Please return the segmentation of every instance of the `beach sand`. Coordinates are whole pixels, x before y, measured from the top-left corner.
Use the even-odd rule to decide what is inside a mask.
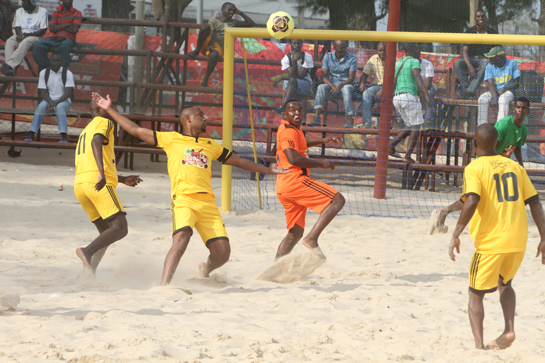
[[[11,159],[6,154],[8,148],[0,148],[0,154],[0,344],[0,362],[67,362],[76,363],[121,362],[384,362],[545,362],[544,328],[545,282],[542,278],[545,268],[534,256],[539,237],[536,226],[531,224],[526,258],[513,283],[517,295],[516,342],[505,351],[475,351],[467,313],[467,277],[473,246],[467,230],[462,236],[462,252],[456,262],[449,261],[447,253],[450,235],[427,236],[428,218],[386,218],[343,215],[335,219],[322,235],[320,245],[328,260],[319,265],[301,244],[295,247],[292,258],[297,264],[314,263],[318,266],[298,276],[297,265],[290,276],[296,276],[291,283],[279,283],[256,279],[262,272],[273,265],[277,246],[286,233],[282,211],[239,211],[223,214],[231,242],[231,260],[207,279],[198,277],[197,265],[207,257],[207,250],[196,232],[169,287],[159,287],[164,258],[171,244],[170,185],[163,156],[161,163],[149,163],[149,156],[137,156],[137,171],[130,173],[120,169],[120,175],[140,174],[144,182],[135,188],[118,185],[118,193],[128,213],[129,235],[109,248],[98,270],[96,279],[77,279],[83,268],[74,249],[86,245],[98,235],[73,194],[73,152],[24,149],[21,158]],[[503,331],[503,318],[497,292],[485,297],[485,344],[494,339]],[[313,212],[307,216],[307,232],[318,217]],[[213,178],[217,200],[221,196],[220,179]],[[456,220],[450,217],[446,223],[452,231]]]

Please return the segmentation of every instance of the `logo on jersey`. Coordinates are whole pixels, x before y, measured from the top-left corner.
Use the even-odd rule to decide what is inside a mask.
[[[490,161],[492,167],[495,169],[499,167],[500,168],[504,168],[508,166],[508,162],[506,161],[492,160],[494,161]]]
[[[515,149],[515,145],[508,145],[504,150],[502,154],[505,157],[510,157],[510,156],[514,150]]]
[[[208,163],[209,157],[204,154],[200,152],[204,149],[201,148],[198,152],[193,149],[185,149],[184,153],[186,157],[182,161],[182,165],[197,166],[203,168],[208,168]]]

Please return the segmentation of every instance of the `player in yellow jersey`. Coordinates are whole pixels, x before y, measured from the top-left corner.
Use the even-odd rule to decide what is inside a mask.
[[[93,98],[98,105],[107,111],[112,117],[125,131],[147,143],[164,149],[168,159],[168,170],[171,182],[172,212],[172,228],[173,244],[165,259],[161,285],[169,285],[179,262],[186,249],[195,226],[210,253],[207,262],[199,263],[199,272],[202,277],[209,277],[210,272],[226,263],[230,255],[230,246],[228,236],[216,203],[211,184],[211,168],[212,160],[218,160],[223,164],[236,166],[247,171],[263,173],[283,174],[291,171],[281,168],[276,164],[266,167],[239,157],[210,138],[199,137],[206,129],[206,117],[200,107],[192,106],[181,109],[180,117],[183,133],[171,132],[160,132],[140,127],[113,109],[109,94],[106,99],[93,92]]]
[[[528,232],[528,220],[525,205],[528,204],[541,237],[537,250],[537,258],[540,254],[545,265],[545,215],[537,193],[524,168],[517,163],[498,154],[496,150],[498,139],[498,130],[490,124],[482,124],[475,132],[474,144],[478,158],[465,167],[463,193],[460,200],[464,204],[449,247],[449,256],[455,262],[454,248],[460,254],[460,235],[470,221],[470,233],[476,249],[473,255],[469,273],[469,318],[477,349],[485,349],[483,334],[484,308],[483,301],[485,294],[499,290],[500,300],[505,321],[505,331],[495,340],[488,344],[485,348],[502,349],[507,348],[515,340],[514,325],[516,298],[512,285],[512,281],[523,259],[526,248]]]
[[[107,112],[96,105],[94,101],[90,102],[90,111],[93,118],[80,135],[75,154],[76,173],[74,185],[74,191],[78,200],[98,230],[100,235],[86,247],[78,248],[76,253],[83,263],[84,270],[94,275],[97,267],[108,246],[126,236],[127,232],[127,223],[123,206],[120,201],[115,189],[119,181],[129,186],[133,187],[142,181],[139,176],[118,177],[115,163],[114,144],[114,124]]]

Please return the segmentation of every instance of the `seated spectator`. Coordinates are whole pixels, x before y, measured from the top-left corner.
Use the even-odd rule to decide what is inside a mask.
[[[282,101],[282,105],[284,105],[288,99],[301,99],[305,105],[307,97],[312,93],[312,80],[309,72],[314,66],[314,62],[311,55],[302,51],[303,40],[298,39],[290,39],[291,51],[282,58],[281,63],[281,70],[283,71],[288,70],[285,74],[274,77],[273,84],[276,85],[283,80],[284,95]]]
[[[424,88],[428,91],[430,102],[426,102],[423,92],[419,92],[419,96],[421,101],[426,109],[424,119],[429,122],[433,121],[434,115],[434,99],[436,92],[436,88],[433,82],[434,74],[434,68],[432,63],[426,59],[420,59],[421,67],[421,76],[424,84]]]
[[[516,61],[506,59],[505,52],[502,47],[496,46],[489,51],[485,56],[489,59],[489,63],[486,67],[485,76],[490,91],[481,95],[478,100],[478,125],[488,122],[488,108],[490,103],[499,105],[497,120],[507,117],[509,110],[509,103],[513,101],[514,95],[512,91],[519,86],[520,72]]]
[[[0,40],[6,41],[13,35],[11,26],[12,20],[12,7],[18,7],[18,2],[13,4],[10,0],[0,0]]]
[[[2,66],[1,73],[7,76],[15,76],[15,70],[23,61],[27,53],[43,36],[46,33],[48,25],[48,14],[46,9],[36,5],[36,0],[22,0],[22,7],[16,10],[12,28],[15,34],[8,39],[5,44],[5,62]]]
[[[71,59],[71,48],[76,44],[76,35],[80,28],[81,24],[82,14],[72,6],[73,0],[62,0],[62,3],[53,14],[51,23],[49,27],[52,36],[39,41],[35,45],[33,51],[33,58],[38,65],[40,71],[50,66],[48,56],[48,52],[51,47],[56,47],[62,58],[62,66],[68,69]]]
[[[395,69],[395,91],[393,100],[393,104],[397,112],[399,112],[407,128],[398,134],[395,139],[390,142],[389,147],[389,155],[396,157],[402,157],[394,151],[396,145],[410,135],[408,148],[403,161],[410,163],[414,162],[411,156],[418,139],[420,128],[424,122],[420,100],[418,96],[418,91],[421,92],[426,102],[430,103],[430,98],[421,76],[420,53],[419,47],[415,44],[407,44],[405,51],[406,55],[397,62]]]
[[[460,83],[462,89],[457,96],[460,98],[474,98],[477,90],[483,81],[485,74],[485,69],[488,63],[485,53],[496,45],[486,44],[464,44],[461,50],[461,59],[454,62],[453,68]],[[468,29],[465,33],[480,34],[498,34],[496,31],[486,26],[487,17],[484,10],[478,10],[475,14],[475,21],[476,25]]]
[[[70,71],[61,65],[62,61],[61,53],[52,53],[50,59],[51,66],[41,71],[39,75],[39,83],[38,85],[39,95],[42,99],[35,112],[30,129],[30,137],[24,141],[33,141],[35,135],[39,130],[45,116],[48,111],[55,111],[57,119],[58,127],[61,138],[60,143],[67,143],[67,118],[66,114],[71,108],[71,98],[73,98],[75,85],[73,75]]]
[[[327,96],[332,94],[337,95],[342,94],[347,121],[344,127],[353,127],[354,119],[354,114],[352,104],[353,83],[357,69],[357,62],[356,57],[352,54],[347,52],[347,45],[345,41],[339,40],[334,41],[334,51],[326,54],[323,59],[322,68],[322,76],[324,83],[318,86],[315,99],[315,105],[316,115],[312,118],[311,126],[321,126],[321,116],[323,111]]]
[[[255,27],[254,21],[244,13],[236,8],[234,4],[227,2],[222,5],[222,11],[220,16],[211,18],[207,24],[203,25],[198,35],[196,49],[187,54],[194,57],[200,53],[209,57],[205,75],[201,83],[201,87],[207,87],[209,78],[214,70],[219,59],[223,57],[224,39],[224,29],[227,27]],[[236,14],[242,16],[245,21],[234,20],[233,17]]]
[[[360,91],[363,92],[362,97],[362,115],[363,127],[371,127],[372,123],[372,105],[374,100],[379,100],[382,96],[382,88],[384,77],[384,70],[386,55],[385,42],[379,42],[377,48],[378,53],[370,58],[364,67],[362,76],[360,78]],[[373,81],[373,85],[369,87],[366,87],[367,80],[370,75],[374,75]]]

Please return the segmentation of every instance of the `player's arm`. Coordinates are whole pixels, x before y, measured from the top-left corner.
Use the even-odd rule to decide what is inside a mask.
[[[118,181],[130,187],[134,187],[144,180],[140,179],[140,175],[122,176],[118,175]]]
[[[295,149],[289,148],[285,148],[284,152],[289,163],[292,165],[303,168],[324,168],[334,170],[336,165],[331,161],[326,159],[310,159],[305,157],[298,153]]]
[[[428,91],[421,76],[419,68],[413,68],[411,72],[412,72],[413,77],[418,86],[418,89],[423,93],[425,98],[427,102],[431,102]]]
[[[520,78],[515,78],[513,84],[506,86],[500,89],[498,92],[500,95],[508,91],[511,91],[519,87],[519,84]]]
[[[103,156],[103,144],[106,139],[105,135],[99,134],[95,134],[91,142],[92,149],[94,157],[99,173],[97,182],[94,187],[96,191],[100,191],[106,184],[106,178],[104,173]]]
[[[528,203],[530,207],[531,214],[537,227],[540,234],[541,239],[537,249],[537,253],[536,258],[541,254],[542,260],[542,264],[545,264],[545,213],[542,205],[538,198],[534,198],[533,200]]]
[[[365,69],[364,71],[360,77],[359,81],[360,87],[360,91],[363,92],[366,90],[365,83],[366,83],[369,76],[366,72],[365,74]]]
[[[57,100],[53,102],[52,103],[52,108],[56,107],[59,104],[65,101],[70,98],[71,99],[73,99],[74,91],[74,87],[65,87],[63,95]]]
[[[105,99],[97,93],[93,92],[92,95],[93,99],[97,105],[107,111],[112,118],[127,132],[133,136],[134,136],[149,144],[154,145],[156,144],[153,131],[149,129],[143,128],[138,125],[132,121],[118,113],[112,106],[112,102],[109,95]]]
[[[286,174],[292,170],[281,168],[275,163],[273,163],[268,167],[258,164],[248,159],[242,158],[232,152],[231,155],[224,163],[226,165],[236,166],[237,167],[251,172],[255,172],[271,174]]]
[[[342,143],[340,139],[338,137],[334,136],[329,136],[331,137],[319,138],[314,138],[306,137],[307,146],[310,147],[324,144],[328,144],[333,142],[339,145]]]
[[[457,253],[460,254],[460,242],[459,237],[473,216],[476,210],[480,198],[475,194],[470,194],[465,197],[465,201],[458,221],[453,233],[451,241],[449,247],[449,255],[452,261],[455,261],[455,257],[454,250],[456,248]]]
[[[514,150],[514,154],[517,161],[522,167],[524,167],[523,160],[522,161],[522,156],[521,147],[516,147]]]
[[[234,13],[239,15],[243,17],[245,21],[245,22],[240,24],[239,26],[242,27],[255,27],[256,25],[254,21],[248,16],[237,8],[235,7]]]
[[[492,103],[496,103],[498,102],[497,97],[498,99],[498,95],[495,83],[494,78],[491,78],[487,80],[489,90],[492,96],[491,104]]]

